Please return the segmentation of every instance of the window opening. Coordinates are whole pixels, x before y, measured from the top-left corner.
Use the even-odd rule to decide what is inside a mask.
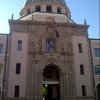
[[[2,54],[3,48],[3,44],[0,44],[0,54]]]
[[[4,74],[3,73],[3,64],[0,63],[0,75]]]
[[[52,12],[52,7],[51,6],[47,6],[46,9],[47,12]]]
[[[18,63],[16,65],[16,74],[20,74],[21,65],[22,64]]]
[[[47,51],[54,51],[54,41],[47,41],[46,45],[47,47]]]
[[[84,85],[82,85],[82,96],[86,96],[86,86]]]
[[[40,6],[36,6],[36,11],[39,12],[41,11],[41,7]]]
[[[94,67],[95,69],[95,75],[100,75],[100,65],[98,65]]]
[[[28,9],[27,12],[27,14],[30,14],[30,9]]]
[[[19,88],[20,88],[17,84],[15,87],[15,96],[14,94],[15,97],[19,97]]]
[[[78,47],[79,53],[82,53],[82,44],[80,43],[79,42]]]
[[[57,8],[57,13],[61,13],[61,8]]]
[[[80,74],[83,75],[84,75],[84,65],[80,65]]]
[[[100,48],[94,48],[94,56],[96,57],[100,57]]]
[[[18,41],[17,51],[18,49],[18,51],[22,51],[22,41]]]

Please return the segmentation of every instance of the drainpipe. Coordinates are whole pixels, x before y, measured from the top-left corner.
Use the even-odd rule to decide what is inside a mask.
[[[3,82],[2,95],[2,100],[4,100],[4,93],[5,83],[5,79],[6,69],[7,57],[8,51],[7,53],[8,49],[8,35],[10,34],[7,34],[7,35],[6,48],[5,57],[4,68],[3,81]]]
[[[91,39],[89,39],[89,43],[90,51],[90,56],[91,60],[90,60],[91,62],[92,72],[93,77],[92,81],[93,79],[93,84],[94,92],[95,100],[96,100],[96,96],[95,85],[94,73],[93,60],[92,52],[91,45]]]

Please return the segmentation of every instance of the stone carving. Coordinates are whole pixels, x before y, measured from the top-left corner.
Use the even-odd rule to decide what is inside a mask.
[[[67,52],[72,53],[72,37],[71,36],[67,36]]]
[[[39,52],[41,51],[42,44],[41,39],[38,35],[39,34],[30,34],[29,37],[29,51],[32,52],[36,52],[34,51]]]
[[[49,62],[52,63],[56,62],[55,61],[55,59],[53,58],[49,58]]]
[[[64,39],[61,39],[61,46],[62,52],[67,52],[67,47],[66,43]]]
[[[35,61],[31,60],[29,62],[29,69],[31,73],[33,72],[34,68],[33,64],[34,66],[34,62]]]
[[[72,52],[72,48],[71,43],[68,43],[68,52]]]
[[[59,57],[57,56],[53,57],[55,56],[49,56],[51,57],[45,56],[44,56],[41,61],[42,66],[41,71],[42,74],[44,72],[42,71],[46,68],[44,67],[51,65],[58,66],[62,73],[62,71],[61,62]]]
[[[82,35],[86,36],[87,34],[87,29],[83,28],[73,28],[72,31],[73,31],[73,35],[81,35],[84,36]]]
[[[23,22],[19,21],[21,22],[17,21],[13,21],[15,20],[11,21],[10,22],[10,28],[11,30],[9,31],[13,32],[14,31],[19,32],[23,32],[28,33],[30,31],[36,32],[40,32],[45,33],[45,31],[49,31],[47,32],[52,33],[54,32],[53,26],[52,22],[50,25],[48,22],[48,24],[45,22],[46,23],[42,22],[37,22],[33,21],[35,22],[29,21],[25,22],[21,21]],[[81,25],[76,27],[76,25],[71,26],[69,25],[66,26],[65,24],[57,24],[58,28],[59,35],[61,33],[66,33],[68,31],[67,27],[70,27],[68,34],[71,34],[72,33],[72,35],[81,35],[84,36],[82,35],[86,36],[87,34],[88,25],[84,27],[84,26]],[[44,27],[48,26],[48,30]],[[70,32],[71,30],[71,33]]]
[[[32,39],[30,42],[30,46],[29,50],[30,52],[34,52],[34,44]]]
[[[11,31],[15,31],[22,32],[27,32],[28,30],[28,26],[26,25],[22,25],[18,24],[20,25],[12,24],[11,27]]]
[[[68,57],[67,61],[68,65],[72,66],[73,62],[73,56],[68,56]]]
[[[40,49],[42,45],[41,42],[42,44],[40,37],[39,39],[37,35],[35,42],[35,51],[40,51],[42,49]]]
[[[53,35],[54,31],[52,24],[51,26],[46,27],[44,33],[50,33],[48,34]]]

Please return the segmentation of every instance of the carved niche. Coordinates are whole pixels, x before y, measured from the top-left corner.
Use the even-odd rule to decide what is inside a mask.
[[[37,34],[35,33],[31,34],[33,33],[29,34],[29,45],[28,43],[29,47],[29,52],[40,52],[41,50],[42,45],[41,41],[41,37]]]

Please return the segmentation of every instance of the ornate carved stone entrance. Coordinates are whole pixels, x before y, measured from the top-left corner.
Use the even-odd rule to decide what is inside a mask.
[[[43,74],[43,94],[44,100],[60,100],[60,96],[59,85],[59,70],[58,70],[53,66],[49,66],[45,68]]]

